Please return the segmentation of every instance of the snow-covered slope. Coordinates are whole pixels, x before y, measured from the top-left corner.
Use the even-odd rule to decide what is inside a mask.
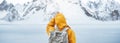
[[[120,2],[119,0],[103,0],[105,1],[99,0],[33,0],[26,2],[28,1],[23,2],[22,4],[18,2],[17,4],[9,0],[10,1],[6,0],[3,0],[0,4],[0,12],[2,12],[2,14],[0,16],[0,24],[47,24],[48,21],[53,17],[55,12],[59,11],[63,13],[65,16],[67,20],[68,24],[120,24],[119,19],[120,19],[119,15],[120,11],[119,13],[120,6],[119,8]]]
[[[6,11],[7,14],[2,18],[0,18],[1,20],[5,20],[9,22],[15,21],[24,20],[24,19],[27,20],[25,18],[29,16],[30,18],[29,14],[30,15],[32,16],[33,14],[41,9],[44,10],[45,4],[45,3],[38,0],[39,1],[33,1],[22,4],[23,5],[19,4],[19,3],[14,5],[13,3],[9,3],[5,0],[3,0],[3,1],[0,5],[0,11],[3,12],[1,11]],[[0,16],[4,15],[5,14],[1,14]]]
[[[110,21],[113,20],[111,21],[119,20],[120,19],[120,15],[119,12],[120,14],[119,8],[120,10],[120,3],[114,0],[89,0],[85,2],[81,0],[80,1],[79,5],[80,3],[80,8],[81,6],[87,16],[94,18],[97,20],[104,21]]]

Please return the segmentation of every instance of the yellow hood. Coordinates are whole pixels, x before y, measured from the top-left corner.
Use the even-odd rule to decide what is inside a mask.
[[[67,25],[66,20],[63,14],[58,12],[55,17],[55,25],[57,25],[57,26],[60,31],[64,29],[64,27],[68,26]]]

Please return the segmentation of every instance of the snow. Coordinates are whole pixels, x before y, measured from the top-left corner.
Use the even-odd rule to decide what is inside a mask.
[[[28,20],[22,20],[22,21],[20,21],[21,22],[21,24],[24,24],[24,21],[28,22],[27,21],[33,21],[30,24],[41,24],[39,23],[40,21],[43,20],[43,18],[47,18],[47,17],[43,17],[42,19],[38,19],[44,15],[46,14],[49,14],[56,11],[59,11],[62,12],[65,15],[66,18],[68,23],[68,24],[81,24],[82,23],[82,24],[89,24],[89,23],[92,24],[92,23],[94,24],[95,22],[97,24],[100,23],[100,24],[103,23],[104,24],[105,22],[99,21],[99,20],[95,20],[95,19],[88,17],[84,14],[84,11],[80,8],[81,7],[75,4],[72,3],[69,3],[71,1],[71,2],[77,2],[78,0],[72,1],[72,0],[66,0],[65,2],[64,0],[56,0],[52,3],[50,2],[50,3],[49,2],[47,7],[47,11],[46,12],[43,12],[44,14],[41,14],[41,16],[39,15],[41,12],[35,13],[35,15],[33,14],[33,15],[31,15],[29,14],[27,15],[29,19]],[[32,2],[30,0],[28,1],[28,0],[25,1],[24,2],[22,2],[23,0],[20,1],[18,2],[15,1],[15,2],[13,2],[14,0],[7,0],[7,2],[15,4],[16,7],[15,7],[18,11],[21,17],[23,13],[23,11],[21,9],[23,9],[23,3],[26,3],[26,2]],[[89,1],[86,1],[86,0],[82,0],[83,5],[87,3],[90,1],[98,3],[99,1],[96,1],[96,0],[89,0]],[[106,12],[103,12],[99,14],[100,17],[107,16],[107,13]],[[111,21],[111,22],[107,21],[107,23],[111,23],[112,24],[112,23],[116,23],[116,22],[118,23],[119,21]],[[103,7],[99,9],[98,9],[99,11],[104,11],[104,7],[105,5],[103,5]],[[107,0],[104,1],[102,1],[102,3],[107,3]],[[91,9],[90,11],[94,12],[95,11],[95,9]],[[36,23],[36,22],[34,22],[34,21],[40,20],[39,22]],[[1,22],[2,24],[7,24],[7,23]],[[13,22],[12,24],[18,24]],[[37,1],[36,3],[40,3]],[[4,15],[1,15],[2,16],[1,19]],[[19,22],[19,21],[15,21],[15,22]],[[115,0],[119,2],[118,0]],[[26,24],[29,24],[29,23],[26,23]],[[18,23],[19,25],[20,23]],[[43,2],[45,3],[44,1]],[[100,10],[103,9],[103,10]],[[35,17],[32,17],[35,16]],[[44,22],[44,21],[41,21]],[[18,3],[16,4],[16,3]],[[31,3],[31,4],[33,4]],[[20,7],[22,7],[20,8]],[[39,18],[37,19],[37,18]],[[22,22],[23,21],[23,23]],[[97,22],[99,22],[97,23]],[[16,2],[16,3],[15,3]],[[85,5],[86,6],[86,5]],[[93,13],[94,14],[94,13]],[[29,15],[30,15],[30,16]],[[46,24],[46,23],[45,23]]]
[[[18,0],[20,1],[16,0],[5,0],[9,3],[13,3],[13,5],[19,4],[23,5],[25,3],[33,1],[31,0]]]
[[[8,13],[5,11],[0,11],[1,14],[4,14],[2,15],[0,15],[0,18],[2,18]]]
[[[59,11],[63,13],[66,18],[66,19],[69,25],[70,24],[120,24],[119,20],[117,21],[103,21],[97,20],[93,18],[89,17],[85,15],[83,10],[82,9],[79,5],[80,4],[76,4],[74,3],[78,3],[79,0],[73,0],[75,1],[69,0],[64,0],[66,1],[62,0],[54,0],[56,1],[51,0],[53,1],[53,3],[49,2],[46,4],[49,5],[45,8],[47,9],[46,12],[44,12],[40,10],[41,11],[36,11],[33,9],[30,14],[29,12],[25,18],[24,16],[25,20],[18,21],[8,22],[4,20],[0,20],[0,23],[3,24],[47,24],[49,22],[48,18],[49,20],[49,16],[53,16],[51,15],[49,15],[53,12]],[[13,3],[11,4],[15,5],[15,9],[17,9],[17,10],[20,15],[21,18],[23,16],[25,12],[23,10],[24,8],[23,3],[31,2],[30,3],[29,5],[28,3],[29,6],[26,6],[29,8],[26,8],[26,10],[29,9],[30,6],[32,5],[37,4],[37,5],[34,6],[40,5],[38,4],[36,3],[40,3],[38,2],[40,1],[44,3],[46,2],[42,0],[40,0],[36,2],[34,2],[34,4],[32,4],[31,0],[27,0],[23,2],[22,1],[24,0],[22,0],[18,2],[14,2],[16,3],[12,2],[15,0],[7,0],[8,3]],[[87,1],[89,0],[82,0],[83,5],[87,6],[85,4],[89,2],[90,1],[94,2],[98,2],[100,1],[92,0]],[[103,12],[98,15],[101,17],[106,16],[108,15],[105,15],[109,13]],[[104,7],[106,5],[103,5],[103,7],[97,10],[101,11],[104,11]],[[96,10],[94,8],[89,11],[95,12],[94,11]],[[107,3],[107,0],[103,1],[101,2],[103,3]],[[0,14],[1,18],[5,16],[6,15],[1,15]],[[35,11],[35,14],[31,13]],[[116,0],[116,1],[120,2],[117,0]],[[103,10],[101,10],[102,8]],[[3,11],[2,13],[4,13]]]
[[[0,0],[0,2],[1,4],[3,0]]]
[[[82,2],[78,4],[81,4],[81,7],[87,10],[84,12],[89,12],[91,14],[89,15],[93,15],[90,17],[97,19],[95,20],[108,21],[113,21],[118,19],[114,19],[112,16],[111,18],[112,12],[113,14],[116,9],[117,11],[116,12],[119,12],[119,4],[120,6],[119,2],[117,2],[114,0],[93,0],[95,1],[91,0],[93,1],[89,0],[90,1],[87,0],[85,3],[83,0],[79,0]],[[119,15],[116,14],[116,16],[118,16],[119,19]],[[119,14],[120,13],[118,13],[118,14]],[[116,17],[116,18],[117,18],[118,17]],[[112,20],[113,19],[115,20]]]

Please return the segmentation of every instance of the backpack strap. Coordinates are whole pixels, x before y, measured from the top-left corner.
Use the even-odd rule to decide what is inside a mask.
[[[62,31],[63,32],[67,31],[69,28],[65,27]]]
[[[55,30],[59,31],[57,30],[59,30],[57,26],[55,24],[55,28],[54,26]]]
[[[61,31],[63,32],[68,30],[69,28],[70,27],[66,27]],[[59,31],[58,27],[55,25],[55,30]]]

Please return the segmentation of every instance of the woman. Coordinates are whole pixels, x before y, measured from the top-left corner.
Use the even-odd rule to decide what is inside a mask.
[[[65,28],[70,28],[67,30],[68,36],[68,43],[76,43],[76,37],[74,31],[67,25],[66,20],[63,14],[59,12],[57,12],[54,18],[51,19],[47,26],[47,29],[46,30],[48,35],[50,36],[50,32],[55,30],[54,26],[57,25],[57,26],[59,30],[60,31],[61,31]]]

